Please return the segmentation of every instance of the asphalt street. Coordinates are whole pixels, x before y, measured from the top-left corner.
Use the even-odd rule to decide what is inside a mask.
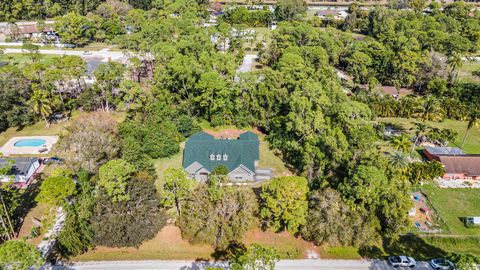
[[[100,51],[90,51],[87,56],[83,51],[65,50],[57,50],[53,49],[49,50],[44,50],[40,49],[39,52],[40,54],[61,55],[73,55],[88,59],[89,58],[101,58],[105,62],[110,60],[113,61],[120,61],[124,60],[124,56],[123,52],[102,50]],[[6,48],[4,53],[21,53],[25,52],[21,49],[11,48]]]
[[[90,262],[74,263],[70,265],[60,266],[62,265],[56,265],[51,268],[53,270],[111,270],[109,269],[121,270],[200,270],[210,266],[225,266],[225,263],[217,263],[182,261],[99,261],[95,262]],[[348,260],[323,260],[282,260],[277,263],[275,269],[278,270],[390,270],[394,269],[386,261]],[[414,270],[424,270],[431,269],[427,262],[418,262]]]

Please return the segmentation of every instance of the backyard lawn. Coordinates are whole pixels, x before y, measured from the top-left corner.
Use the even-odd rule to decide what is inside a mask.
[[[450,143],[450,146],[460,147],[466,131],[467,127],[467,121],[462,121],[446,119],[442,122],[433,122],[427,121],[427,124],[433,127],[442,128],[449,128],[455,130],[458,134],[458,135],[455,141]],[[472,128],[469,132],[466,142],[463,148],[464,152],[471,154],[480,154],[480,128]],[[397,118],[378,118],[377,120],[380,122],[396,124],[400,124],[407,130],[413,127],[413,123],[419,120],[414,119]]]
[[[449,231],[452,235],[465,235],[480,236],[480,228],[466,228],[461,220],[461,218],[468,216],[480,216],[480,192],[478,189],[460,188],[456,189],[450,188],[439,188],[433,185],[425,185],[423,189],[434,208],[438,211],[438,215],[441,217],[448,227]]]
[[[74,111],[70,120],[52,124],[48,127],[46,127],[45,122],[41,121],[35,123],[35,124],[21,128],[20,129],[15,127],[10,128],[5,131],[0,133],[0,145],[4,144],[11,138],[17,136],[38,136],[42,135],[46,136],[61,135],[62,132],[67,125],[74,122],[76,118],[83,114],[87,113],[83,112]],[[118,122],[122,122],[125,117],[125,113],[121,112],[113,112],[112,115]]]

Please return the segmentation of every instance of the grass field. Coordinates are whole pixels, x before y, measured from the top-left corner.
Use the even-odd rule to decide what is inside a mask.
[[[464,81],[469,82],[473,82],[480,83],[480,77],[476,76],[475,76],[471,73],[474,71],[480,70],[480,62],[476,62],[464,61],[462,66],[459,70],[458,74],[458,78]]]
[[[477,189],[473,189],[463,188],[455,189],[439,188],[432,185],[428,185],[423,187],[424,192],[427,194],[428,198],[433,206],[437,211],[440,217],[443,219],[452,235],[465,235],[480,236],[480,228],[466,228],[461,220],[461,218],[468,216],[480,216],[480,191]]]
[[[134,260],[157,259],[174,259],[181,260],[212,259],[213,248],[207,245],[191,244],[187,241],[182,239],[180,229],[173,225],[167,225],[152,239],[144,242],[139,248],[117,248],[99,247],[84,254],[72,259],[74,261],[109,260]],[[254,229],[247,233],[243,241],[245,244],[258,243],[275,248],[279,253],[282,258],[305,258],[308,249],[314,248],[312,244],[296,238],[287,233],[282,233],[264,232],[258,229]]]
[[[12,64],[14,64],[22,66],[26,63],[31,63],[31,62],[30,58],[26,55],[18,53],[10,53],[6,54],[0,54],[0,61],[4,61],[9,62]],[[52,64],[55,60],[59,58],[61,56],[53,55],[42,55],[40,62],[44,64]]]
[[[442,128],[449,128],[455,130],[458,134],[455,142],[451,142],[449,146],[455,146],[460,147],[466,131],[467,125],[467,121],[462,121],[446,119],[442,122],[432,122],[428,121],[427,124],[433,127]],[[473,154],[480,154],[480,128],[472,128],[469,133],[465,144],[463,149],[466,153]],[[378,118],[379,123],[380,122],[398,124],[402,125],[406,130],[408,130],[413,127],[413,123],[418,121],[414,119],[398,118]]]
[[[430,237],[428,238],[424,238],[425,242],[440,249],[450,252],[459,253],[469,253],[480,257],[480,238],[457,238],[435,237]]]

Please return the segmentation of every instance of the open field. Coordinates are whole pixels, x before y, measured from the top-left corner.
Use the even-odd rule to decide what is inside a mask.
[[[31,62],[30,58],[26,55],[17,53],[9,53],[7,54],[0,54],[0,62],[5,61],[5,62],[9,62],[12,64],[16,64],[22,66],[26,63],[31,63]],[[51,64],[60,56],[52,55],[42,55],[40,62],[44,64]]]
[[[463,61],[463,65],[460,68],[458,74],[459,79],[460,79],[467,82],[471,82],[480,83],[480,78],[479,76],[475,76],[471,73],[474,71],[480,70],[480,62],[476,61],[478,62]]]
[[[182,239],[180,229],[173,225],[167,225],[152,239],[144,242],[139,248],[119,248],[97,247],[96,249],[72,259],[74,261],[109,260],[131,260],[154,259],[211,259],[214,251],[213,248],[207,245],[191,244],[187,241]],[[263,232],[258,229],[254,229],[245,236],[244,241],[247,245],[254,242],[277,248],[282,258],[303,258],[307,250],[313,245],[300,239],[295,238],[287,233],[278,234],[271,232]]]
[[[466,228],[461,220],[461,218],[468,216],[480,216],[480,191],[477,189],[461,188],[455,189],[439,188],[433,185],[425,185],[423,189],[431,203],[448,227],[449,231],[452,235],[465,235],[480,236],[480,228]]]
[[[457,238],[435,237],[429,237],[427,238],[423,238],[425,242],[438,248],[449,252],[460,253],[469,253],[480,257],[480,238]]]
[[[433,127],[442,128],[449,128],[455,130],[458,134],[455,142],[451,142],[450,146],[460,147],[466,131],[467,127],[467,121],[462,121],[446,119],[442,122],[433,122],[427,121],[427,124]],[[463,148],[464,152],[471,154],[480,154],[480,128],[472,128],[469,133],[465,144]],[[413,127],[413,123],[420,120],[413,119],[399,118],[378,118],[377,120],[380,122],[396,124],[400,124],[407,130]]]

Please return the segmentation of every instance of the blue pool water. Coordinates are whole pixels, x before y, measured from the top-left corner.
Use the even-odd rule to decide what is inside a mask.
[[[44,145],[46,142],[46,140],[42,139],[23,139],[14,143],[14,146],[17,147],[36,147]]]

